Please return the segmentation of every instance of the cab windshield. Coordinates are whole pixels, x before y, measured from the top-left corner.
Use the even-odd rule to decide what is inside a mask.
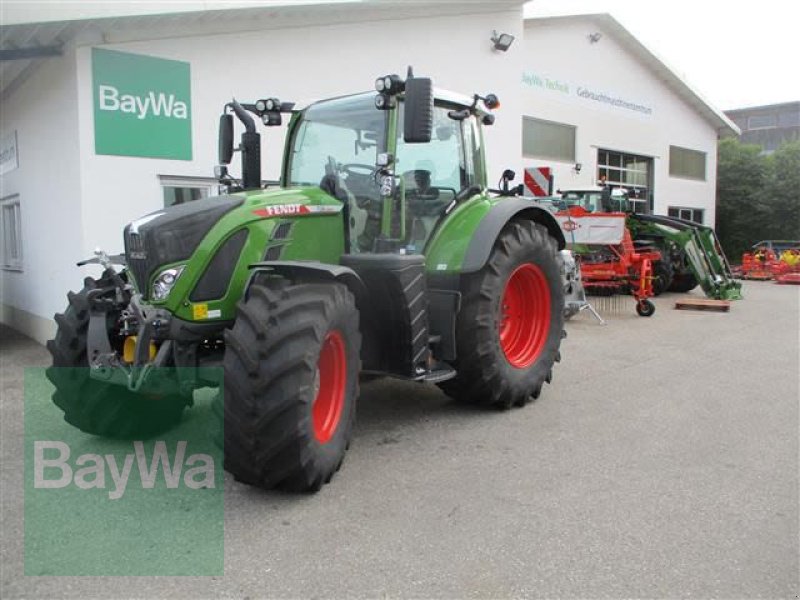
[[[377,154],[385,148],[386,112],[375,109],[374,94],[361,94],[318,103],[311,106],[303,113],[302,120],[293,138],[288,176],[288,186],[320,186],[332,167],[347,167],[352,171],[371,171],[375,166]]]
[[[422,252],[445,209],[464,191],[476,187],[482,179],[481,138],[476,119],[455,120],[449,117],[450,108],[436,104],[433,113],[433,135],[429,143],[404,143],[401,125],[396,138],[387,144],[388,122],[393,117],[402,125],[404,105],[401,99],[396,112],[375,109],[375,94],[368,93],[317,103],[306,109],[292,135],[286,181],[288,187],[318,187],[347,206],[349,252],[372,252],[382,229],[384,204],[377,162],[378,156],[391,146],[395,153],[393,167],[396,183],[392,220],[394,228],[404,218],[404,224],[396,231],[407,252]]]

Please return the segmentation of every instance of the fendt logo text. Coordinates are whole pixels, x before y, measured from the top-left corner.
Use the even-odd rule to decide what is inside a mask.
[[[140,484],[143,489],[154,489],[160,471],[168,489],[177,489],[181,484],[190,489],[215,488],[215,465],[211,455],[199,453],[186,456],[187,441],[178,441],[171,462],[165,441],[159,441],[154,444],[152,455],[149,461],[142,441],[133,442],[134,452],[126,455],[120,465],[113,454],[81,454],[70,464],[71,449],[66,443],[59,441],[34,441],[34,489],[53,489],[64,488],[72,484],[81,489],[109,489],[108,496],[111,500],[121,499],[127,489],[135,461],[138,471]]]

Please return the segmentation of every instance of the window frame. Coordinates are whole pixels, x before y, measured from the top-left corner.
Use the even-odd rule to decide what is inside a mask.
[[[0,199],[0,231],[3,237],[2,252],[2,270],[8,271],[21,272],[24,270],[24,260],[22,234],[21,203],[19,194],[12,194]],[[16,248],[16,257],[9,256],[9,240],[6,236],[7,225],[6,221],[9,209],[14,214],[12,224],[14,231],[14,240]]]
[[[681,206],[667,206],[667,216],[674,218],[677,218],[690,221],[705,226],[704,219],[706,209],[702,208]],[[684,211],[689,211],[690,214],[688,218],[682,215]],[[677,211],[677,216],[669,213],[672,211]],[[700,220],[694,218],[694,216],[699,213]]]
[[[570,124],[560,122],[527,115],[522,115],[521,142],[521,152],[523,157],[529,159],[537,159],[550,160],[570,164],[575,164],[577,159],[577,126]],[[539,154],[530,152],[526,152],[525,135],[525,126],[526,122],[541,123],[552,126],[556,126],[571,130],[572,134],[572,154],[569,158],[551,153],[543,153]]]
[[[778,129],[779,115],[774,113],[770,113],[768,114],[759,114],[749,115],[746,120],[747,124],[746,131],[755,131],[773,129]],[[767,125],[756,126],[752,125],[753,119],[773,118],[771,124]]]
[[[654,157],[635,153],[616,150],[604,147],[597,147],[597,180],[600,185],[607,185],[611,188],[620,188],[627,191],[633,212],[647,215],[653,211],[654,165]],[[627,181],[629,173],[635,179],[641,175],[644,183]],[[626,166],[626,159],[630,159],[631,166]]]
[[[162,196],[164,188],[195,188],[205,190],[201,197],[202,198],[222,194],[224,186],[212,177],[196,177],[186,176],[158,175],[159,183],[162,189]]]
[[[668,173],[670,177],[695,181],[702,181],[704,182],[708,180],[708,153],[706,152],[671,144],[669,145],[668,164]],[[703,175],[700,177],[684,173],[676,173],[673,164],[673,153],[674,149],[680,151],[697,155],[702,155],[703,159]]]

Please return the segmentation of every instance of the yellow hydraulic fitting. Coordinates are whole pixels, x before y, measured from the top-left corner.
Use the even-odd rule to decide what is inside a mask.
[[[123,360],[127,363],[133,363],[134,361],[137,336],[127,336],[123,346]],[[154,343],[150,341],[149,348],[149,360],[153,360],[156,355],[156,347]]]

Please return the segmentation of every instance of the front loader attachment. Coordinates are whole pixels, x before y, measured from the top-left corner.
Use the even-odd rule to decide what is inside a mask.
[[[714,299],[733,300],[742,299],[741,283],[734,279],[731,268],[713,229],[687,220],[654,215],[632,214],[628,216],[638,239],[641,234],[648,238],[661,237],[677,245],[685,255],[688,267],[707,296]]]

